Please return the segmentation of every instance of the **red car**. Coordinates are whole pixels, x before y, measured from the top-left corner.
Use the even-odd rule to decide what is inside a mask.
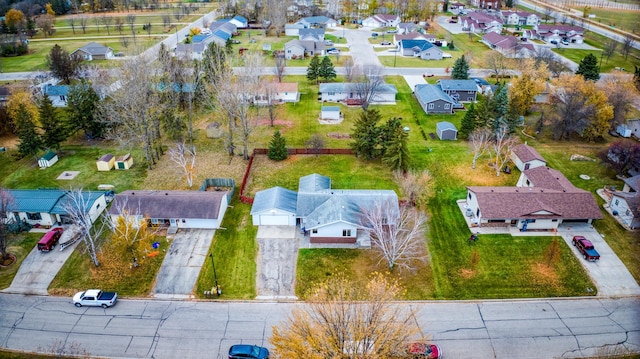
[[[439,346],[433,344],[429,344],[422,342],[416,342],[409,344],[408,352],[413,358],[428,359],[438,359],[442,358],[442,352]]]

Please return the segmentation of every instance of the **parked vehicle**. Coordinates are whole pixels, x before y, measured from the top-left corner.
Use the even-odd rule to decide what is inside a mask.
[[[56,227],[47,232],[40,240],[37,245],[38,250],[42,252],[47,252],[52,250],[58,242],[63,232],[63,228],[59,227]]]
[[[413,358],[428,359],[438,359],[442,358],[442,352],[439,346],[433,344],[429,344],[421,342],[415,342],[409,344],[408,351],[409,355]]]
[[[567,45],[569,45],[569,41],[565,40],[564,41],[563,39],[562,44],[566,46]]]
[[[241,344],[237,344],[232,346],[229,350],[229,359],[239,359],[243,358],[260,359],[269,359],[269,352],[267,348],[262,347],[254,345]]]
[[[330,40],[325,40],[325,45],[330,46],[334,45],[332,44],[334,43]]]
[[[582,236],[573,236],[573,244],[579,250],[586,260],[591,261],[597,261],[600,259],[600,255],[596,250],[591,242]]]
[[[392,45],[392,43],[388,41],[382,41],[380,44],[384,46]]]
[[[107,308],[112,306],[116,303],[117,299],[117,293],[113,292],[104,292],[98,289],[90,289],[83,292],[79,292],[74,295],[73,298],[74,305],[77,307],[88,306],[100,306],[106,309]]]
[[[340,52],[340,50],[336,49],[331,50],[327,51],[328,54],[339,54]]]
[[[558,41],[556,40],[551,40],[550,43],[556,45],[558,44]]]
[[[375,32],[374,32],[370,35],[373,37],[377,37],[379,34]]]

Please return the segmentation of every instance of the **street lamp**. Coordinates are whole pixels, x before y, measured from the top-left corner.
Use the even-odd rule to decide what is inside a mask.
[[[222,293],[221,287],[218,284],[217,276],[214,262],[213,255],[211,252],[209,256],[211,259],[215,283],[215,291],[218,296],[220,296]]]

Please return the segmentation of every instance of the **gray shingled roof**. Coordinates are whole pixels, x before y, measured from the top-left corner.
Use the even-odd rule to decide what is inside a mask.
[[[441,100],[446,101],[451,103],[455,103],[448,94],[444,93],[437,85],[427,84],[417,84],[414,91],[416,98],[417,96],[422,103],[429,103],[437,100]]]
[[[356,92],[358,89],[358,83],[321,83],[319,89],[321,93],[330,92],[336,92],[340,93],[349,92]],[[394,84],[381,84],[374,90],[378,93],[398,93],[398,92]]]
[[[280,187],[274,187],[269,189],[257,192],[255,196],[253,204],[251,208],[251,215],[272,209],[280,209],[280,210],[292,213],[296,213],[297,201],[297,192]]]
[[[436,128],[441,131],[448,130],[452,130],[457,132],[456,126],[449,122],[443,121],[444,122],[439,122],[436,124]]]
[[[227,191],[179,191],[129,190],[116,195],[112,205],[109,210],[109,214],[119,214],[119,208],[127,209],[132,214],[140,214],[155,218],[218,219],[222,198],[227,195]]]
[[[303,196],[310,197],[316,196],[325,200],[306,216],[306,223],[307,229],[340,221],[351,223],[355,225],[361,225],[362,221],[362,214],[367,211],[374,209],[377,205],[388,201],[391,205],[398,206],[398,199],[396,193],[391,190],[323,190],[321,193],[315,194],[308,193]]]
[[[477,85],[474,80],[439,80],[438,83],[444,91],[445,90],[468,91],[477,91],[478,89]]]
[[[640,175],[639,175],[628,178],[624,178],[623,181],[630,187],[634,190],[638,192],[640,192]]]
[[[79,49],[92,55],[106,55],[106,53],[112,50],[111,48],[97,43],[95,42],[90,42],[84,46]]]
[[[329,177],[314,173],[300,178],[299,181],[299,185],[298,192],[314,192],[322,190],[331,188],[331,181]]]
[[[530,146],[526,144],[522,144],[513,148],[512,151],[520,160],[524,162],[528,162],[534,160],[538,160],[546,163],[546,161],[535,149]]]

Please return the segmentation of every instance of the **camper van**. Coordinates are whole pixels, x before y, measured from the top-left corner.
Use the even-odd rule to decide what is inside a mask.
[[[53,249],[57,243],[60,238],[64,228],[56,227],[47,232],[38,243],[37,247],[39,251],[47,252]]]

